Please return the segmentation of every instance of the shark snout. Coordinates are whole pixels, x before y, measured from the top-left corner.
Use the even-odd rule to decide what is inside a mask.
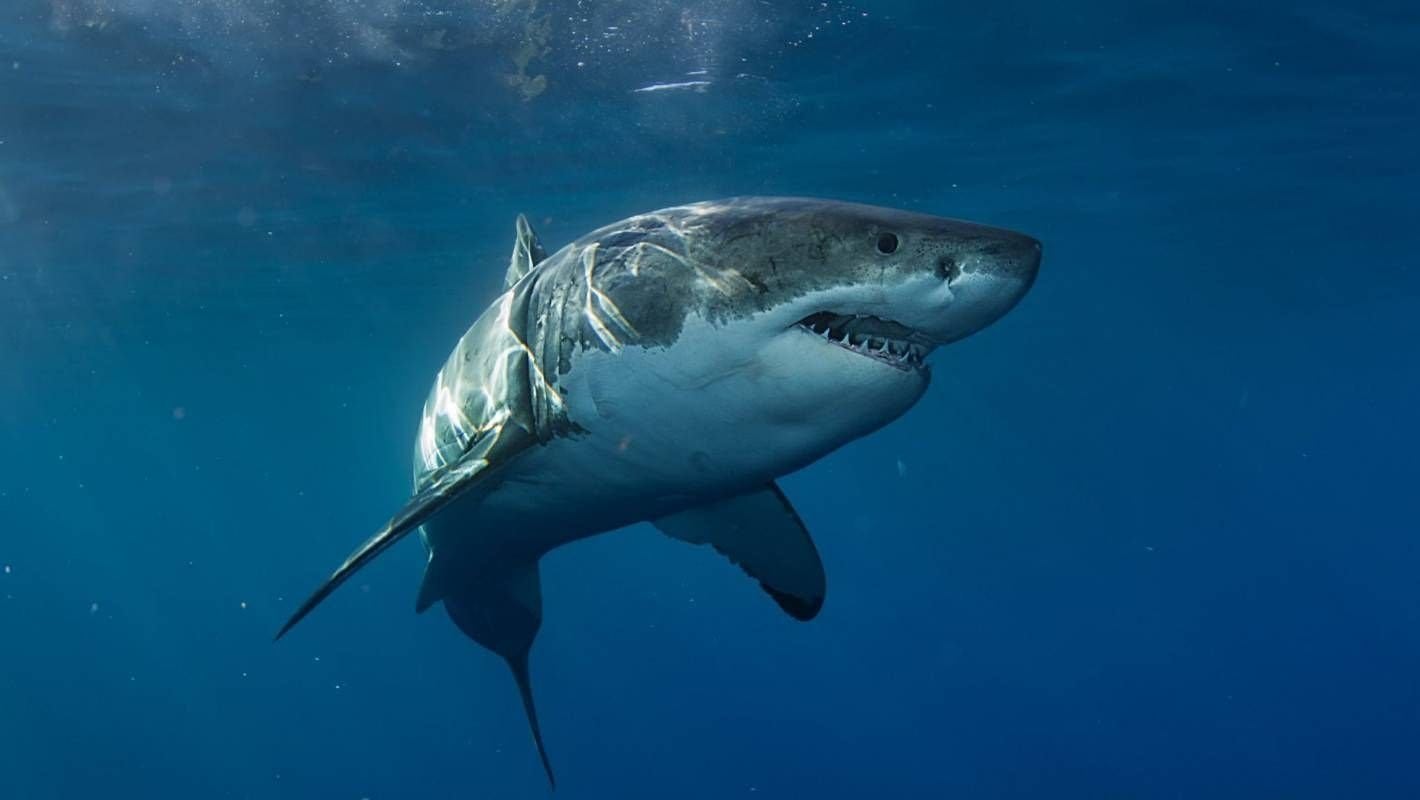
[[[1023,285],[1021,295],[1033,284],[1039,269],[1042,255],[1042,244],[1031,236],[1010,232],[1003,236],[1001,242],[993,248],[995,252],[986,259],[987,268],[1004,279],[1017,282]]]
[[[956,254],[948,283],[951,290],[950,298],[942,310],[941,327],[932,332],[939,343],[948,343],[961,339],[986,327],[1010,311],[1024,296],[1036,280],[1042,257],[1042,245],[1035,238],[1012,231],[988,228],[989,233],[978,238],[970,248]]]

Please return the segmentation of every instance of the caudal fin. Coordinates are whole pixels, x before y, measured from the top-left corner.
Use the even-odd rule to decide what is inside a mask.
[[[477,576],[458,582],[443,582],[439,591],[450,618],[465,635],[501,656],[509,665],[518,688],[539,756],[550,783],[555,789],[555,779],[543,740],[531,690],[528,664],[529,654],[541,622],[541,589],[537,561],[504,565],[497,570],[485,570]]]
[[[527,654],[525,653],[520,657],[506,659],[517,685],[540,759],[552,789],[556,789],[556,781],[543,740],[531,689]]]

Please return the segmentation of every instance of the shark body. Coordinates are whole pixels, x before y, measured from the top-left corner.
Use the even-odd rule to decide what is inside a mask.
[[[436,378],[424,407],[414,451],[414,497],[378,533],[355,551],[295,613],[278,639],[359,568],[406,534],[419,529],[430,557],[415,608],[442,603],[459,630],[506,660],[514,675],[548,779],[553,778],[529,687],[528,657],[543,616],[538,559],[560,545],[644,520],[684,542],[711,545],[745,570],[791,616],[806,621],[819,613],[827,586],[821,561],[807,529],[774,481],[901,416],[929,386],[928,353],[987,326],[1014,306],[1031,286],[1040,263],[1040,243],[1023,234],[983,225],[873,206],[799,198],[735,198],[653,211],[598,229],[549,255],[521,216],[504,291],[461,338]]]

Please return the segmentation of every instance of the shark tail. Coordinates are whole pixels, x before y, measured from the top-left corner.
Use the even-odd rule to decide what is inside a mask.
[[[426,584],[420,595],[428,600],[441,599],[450,618],[465,635],[501,656],[510,667],[519,692],[541,763],[551,786],[555,788],[556,782],[544,742],[532,695],[529,667],[529,654],[541,622],[541,599],[540,580],[537,561],[519,563],[484,564],[473,576],[434,568],[426,576]]]
[[[545,747],[533,698],[531,687],[527,653],[525,651],[521,657],[506,659],[511,670],[519,691],[529,725],[542,765],[552,789],[556,789],[556,779]]]

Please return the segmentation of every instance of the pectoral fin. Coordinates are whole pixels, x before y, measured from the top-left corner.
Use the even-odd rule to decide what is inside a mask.
[[[517,425],[509,424],[501,427],[474,443],[460,458],[432,474],[425,484],[383,528],[352,553],[298,609],[274,638],[279,639],[352,575],[389,547],[422,524],[455,499],[492,475],[535,442],[531,435]]]
[[[799,620],[811,620],[821,608],[826,590],[826,579],[820,557],[805,525],[776,484],[771,483],[761,490],[692,509],[653,521],[656,527],[669,536],[694,544],[709,544],[758,581],[764,589],[787,613]]]

